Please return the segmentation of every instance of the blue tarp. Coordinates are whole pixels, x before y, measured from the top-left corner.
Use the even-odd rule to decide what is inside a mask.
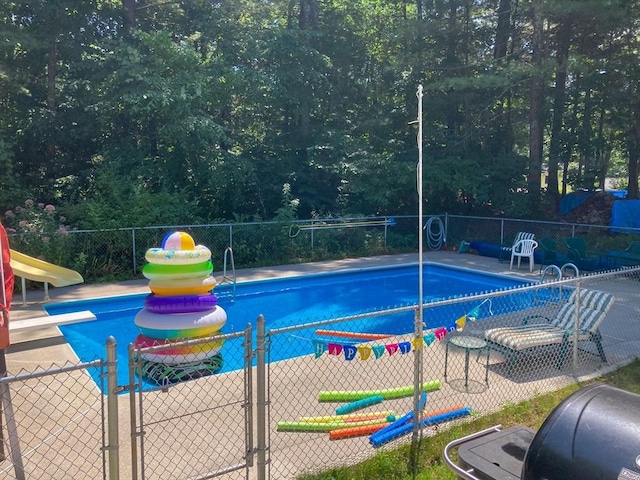
[[[640,200],[619,200],[614,202],[611,214],[611,231],[619,233],[640,233]]]
[[[582,191],[573,192],[563,197],[560,202],[560,214],[565,215],[571,211],[579,206],[596,193],[592,191],[581,190]]]

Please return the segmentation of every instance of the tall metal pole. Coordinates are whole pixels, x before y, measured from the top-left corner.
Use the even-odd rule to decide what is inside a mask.
[[[422,108],[423,88],[420,84],[417,91],[418,105],[417,119],[418,125],[417,143],[418,151],[417,178],[417,187],[419,207],[418,209],[419,255],[418,263],[419,265],[419,290],[418,294],[419,306],[419,314],[416,320],[416,332],[418,332],[418,326],[421,334],[422,333],[423,317],[423,186],[422,182],[423,178],[423,162],[422,139],[423,135],[422,114]]]
[[[418,233],[419,251],[418,266],[419,271],[418,292],[418,300],[419,304],[415,314],[414,335],[414,387],[413,404],[414,418],[410,456],[412,470],[416,469],[418,464],[418,442],[420,435],[420,422],[422,418],[422,411],[424,407],[421,403],[422,395],[422,380],[423,350],[422,346],[423,330],[423,223],[422,161],[422,101],[423,93],[421,84],[417,89],[418,109],[417,115],[418,131],[417,135],[418,157],[417,172],[418,212]]]

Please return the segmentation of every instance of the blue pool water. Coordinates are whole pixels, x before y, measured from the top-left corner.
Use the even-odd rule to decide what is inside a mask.
[[[229,318],[222,331],[228,333],[244,330],[249,322],[254,326],[259,314],[265,315],[267,330],[418,303],[418,264],[395,267],[374,268],[241,283],[236,284],[234,297],[232,285],[219,285],[214,291],[219,298],[218,305],[225,309]],[[128,346],[139,333],[133,318],[142,309],[146,293],[48,304],[44,308],[51,315],[87,310],[91,310],[98,319],[94,321],[61,326],[60,330],[81,361],[90,361],[105,355],[105,340],[110,334],[116,338],[119,369],[119,384],[128,384],[127,353]],[[425,302],[522,285],[526,283],[520,279],[425,263],[423,270],[423,297]],[[374,333],[403,334],[412,332],[414,327],[413,313],[408,312],[400,315],[390,315],[367,319],[365,332]],[[295,331],[296,338],[309,338],[307,351],[301,351],[299,342],[292,348],[285,335],[279,335],[272,339],[270,361],[277,361],[303,354],[313,353],[314,330]],[[438,327],[463,315],[476,305],[461,304],[425,310],[425,321],[428,327]],[[222,351],[224,362],[223,372],[242,368],[241,355],[225,356],[225,350],[239,352],[241,339],[227,341]],[[363,321],[334,325],[326,328],[352,331],[363,327]]]

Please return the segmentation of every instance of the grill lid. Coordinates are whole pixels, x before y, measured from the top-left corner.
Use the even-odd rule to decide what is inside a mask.
[[[595,384],[579,390],[568,397],[553,410],[536,434],[525,456],[521,480],[640,480],[640,396],[632,393],[601,384]]]

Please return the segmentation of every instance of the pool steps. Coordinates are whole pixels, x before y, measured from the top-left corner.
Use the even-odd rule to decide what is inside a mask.
[[[55,315],[39,317],[9,322],[9,328],[10,332],[15,332],[47,327],[64,325],[74,323],[96,320],[96,316],[89,310],[81,311]]]

